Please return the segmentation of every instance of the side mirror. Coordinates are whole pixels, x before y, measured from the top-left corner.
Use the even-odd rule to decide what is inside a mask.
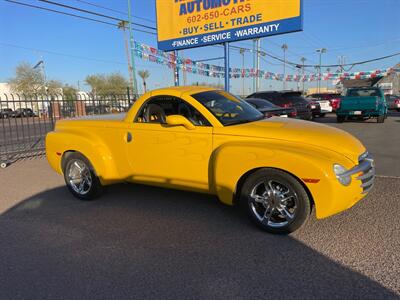
[[[166,124],[172,126],[183,126],[187,129],[190,130],[194,130],[195,128],[195,126],[186,118],[180,115],[171,115],[166,117]]]

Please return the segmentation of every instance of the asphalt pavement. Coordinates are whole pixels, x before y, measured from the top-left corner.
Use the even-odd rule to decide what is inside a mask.
[[[17,162],[0,173],[0,299],[119,299],[123,298],[202,299],[304,298],[400,299],[400,184],[397,149],[398,138],[395,134],[400,121],[400,116],[390,116],[385,124],[333,123],[332,117],[325,118],[324,122],[346,129],[359,137],[375,156],[380,174],[372,191],[366,198],[344,213],[322,220],[311,219],[302,229],[289,236],[275,236],[260,231],[236,208],[224,206],[213,196],[132,184],[121,184],[109,187],[103,198],[93,202],[84,202],[74,199],[64,186],[62,177],[51,171],[44,158]]]

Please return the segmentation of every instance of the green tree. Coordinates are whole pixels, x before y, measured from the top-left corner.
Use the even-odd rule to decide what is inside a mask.
[[[104,74],[100,74],[88,75],[85,80],[86,84],[90,86],[92,93],[100,95],[108,95],[125,94],[127,89],[129,85],[128,81],[119,73],[113,73],[108,75]]]
[[[146,93],[147,92],[146,79],[149,78],[150,74],[151,73],[147,70],[140,70],[139,69],[138,74],[142,79],[143,83],[144,93]]]
[[[65,100],[69,100],[69,101],[78,99],[77,98],[77,96],[78,90],[74,87],[67,84],[62,88],[63,97]]]
[[[37,94],[41,94],[45,93],[45,87],[44,89],[45,84],[43,75],[39,69],[33,69],[33,67],[30,63],[26,62],[22,62],[17,65],[15,72],[15,76],[8,81],[11,86],[11,90],[14,92],[29,95]]]
[[[50,81],[46,82],[46,92],[49,94],[62,94],[62,89],[63,85],[60,81],[56,80],[48,80]]]

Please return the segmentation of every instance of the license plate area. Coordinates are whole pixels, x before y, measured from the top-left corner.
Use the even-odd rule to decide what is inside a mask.
[[[352,115],[362,115],[362,111],[353,111],[349,113]]]

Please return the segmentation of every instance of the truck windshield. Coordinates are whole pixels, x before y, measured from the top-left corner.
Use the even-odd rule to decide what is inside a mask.
[[[379,90],[375,89],[353,89],[348,91],[347,96],[354,97],[369,97],[374,96],[378,97],[381,96]]]
[[[198,101],[204,106],[225,126],[238,124],[251,122],[263,119],[264,115],[243,100],[227,92],[221,91],[206,91],[208,92],[203,92],[192,95],[192,97]]]

